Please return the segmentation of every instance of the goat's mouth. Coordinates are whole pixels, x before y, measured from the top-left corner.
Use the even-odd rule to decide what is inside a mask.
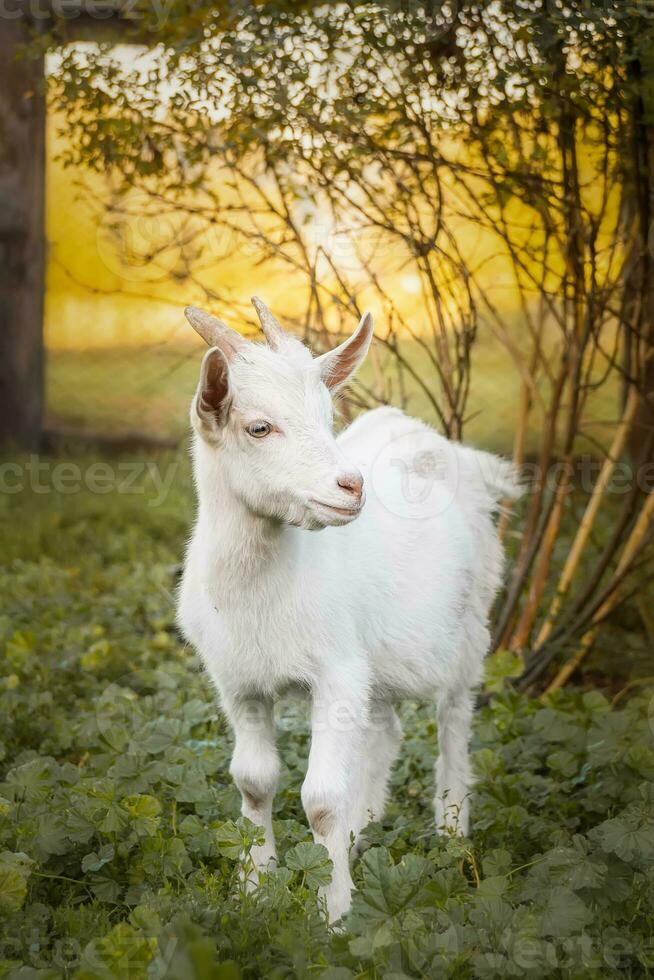
[[[353,505],[348,507],[344,507],[332,504],[313,498],[309,498],[308,503],[320,516],[324,515],[330,519],[325,523],[332,524],[348,523],[356,518],[361,512],[365,499],[363,496],[360,501]]]

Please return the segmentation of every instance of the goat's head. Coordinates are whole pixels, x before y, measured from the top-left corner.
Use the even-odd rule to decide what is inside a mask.
[[[203,360],[198,388],[191,409],[191,424],[209,452],[219,454],[220,466],[232,491],[256,514],[308,529],[347,524],[358,516],[364,502],[362,475],[345,460],[334,438],[332,393],[343,386],[364,360],[374,331],[370,314],[365,314],[354,334],[337,348],[316,358],[300,341],[284,332],[275,318],[259,299],[253,299],[268,344],[250,343],[219,320],[193,307],[186,308],[186,318],[211,347]]]

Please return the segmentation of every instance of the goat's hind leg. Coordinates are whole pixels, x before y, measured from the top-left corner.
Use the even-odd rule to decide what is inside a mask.
[[[437,713],[439,754],[436,766],[436,783],[435,814],[437,831],[454,832],[465,836],[469,829],[469,795],[473,780],[469,754],[469,746],[475,694],[471,688],[459,688],[454,690],[444,691],[438,701]]]
[[[402,738],[401,724],[393,706],[387,702],[377,701],[371,705],[359,765],[359,778],[353,788],[352,829],[355,835],[354,855],[360,854],[365,845],[365,836],[361,832],[369,822],[379,820],[383,817],[388,791],[390,772],[398,753]]]
[[[265,844],[255,846],[250,855],[251,863],[244,867],[244,875],[248,886],[253,887],[258,883],[259,871],[265,870],[277,858],[272,823],[272,806],[279,775],[279,758],[276,746],[276,735],[273,702],[261,699],[235,700],[225,708],[234,732],[235,745],[230,768],[231,774],[242,798],[242,814],[264,830]]]

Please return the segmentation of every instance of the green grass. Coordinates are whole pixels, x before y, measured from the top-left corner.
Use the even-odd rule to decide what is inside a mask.
[[[197,383],[201,351],[195,348],[178,349],[168,345],[157,348],[92,350],[82,351],[54,351],[48,353],[46,379],[46,399],[48,423],[54,427],[60,426],[80,432],[114,435],[132,432],[177,439],[183,436],[188,426],[188,408]]]
[[[316,888],[331,873],[327,854],[310,842],[299,799],[308,748],[306,706],[287,701],[279,709],[280,744],[285,766],[274,811],[281,863],[253,896],[243,894],[236,855],[250,846],[258,831],[239,818],[239,802],[227,772],[231,741],[193,652],[181,644],[174,627],[174,592],[180,555],[193,506],[188,467],[183,455],[167,456],[50,459],[50,465],[79,465],[79,473],[48,474],[49,492],[25,491],[1,496],[0,529],[4,546],[0,580],[0,718],[0,976],[15,978],[234,980],[239,977],[306,978],[511,977],[642,977],[654,966],[654,690],[636,689],[616,711],[600,692],[564,692],[546,704],[502,691],[502,677],[513,665],[505,656],[489,661],[490,702],[476,717],[473,748],[478,779],[473,800],[473,829],[470,839],[445,839],[434,834],[431,811],[436,733],[432,706],[410,703],[402,706],[405,740],[384,822],[369,827],[370,848],[352,870],[358,889],[343,931],[329,931],[318,908]],[[71,491],[74,480],[87,487],[98,461],[110,467],[116,484],[133,464],[151,464],[132,482],[132,493]],[[170,465],[175,477],[164,495],[159,483]]]

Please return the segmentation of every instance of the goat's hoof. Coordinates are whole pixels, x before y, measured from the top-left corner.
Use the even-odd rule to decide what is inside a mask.
[[[445,837],[468,837],[468,824],[457,819],[453,815],[449,815],[436,822],[436,833]]]
[[[344,916],[349,912],[351,905],[351,893],[349,889],[341,892],[327,892],[323,893],[323,898],[326,906],[327,920],[329,927],[338,931],[342,931],[344,927],[341,921]]]
[[[449,823],[437,826],[436,829],[436,833],[440,836],[449,838],[454,837],[462,838],[467,836],[467,833],[460,826]]]
[[[459,804],[450,803],[446,806],[444,800],[437,798],[435,805],[435,820],[437,833],[444,836],[454,836],[463,837],[468,836],[469,826],[469,815],[468,808],[465,801]]]
[[[351,859],[355,860],[361,857],[364,852],[369,849],[370,845],[369,841],[366,839],[365,835],[360,834],[357,837],[350,851]]]

